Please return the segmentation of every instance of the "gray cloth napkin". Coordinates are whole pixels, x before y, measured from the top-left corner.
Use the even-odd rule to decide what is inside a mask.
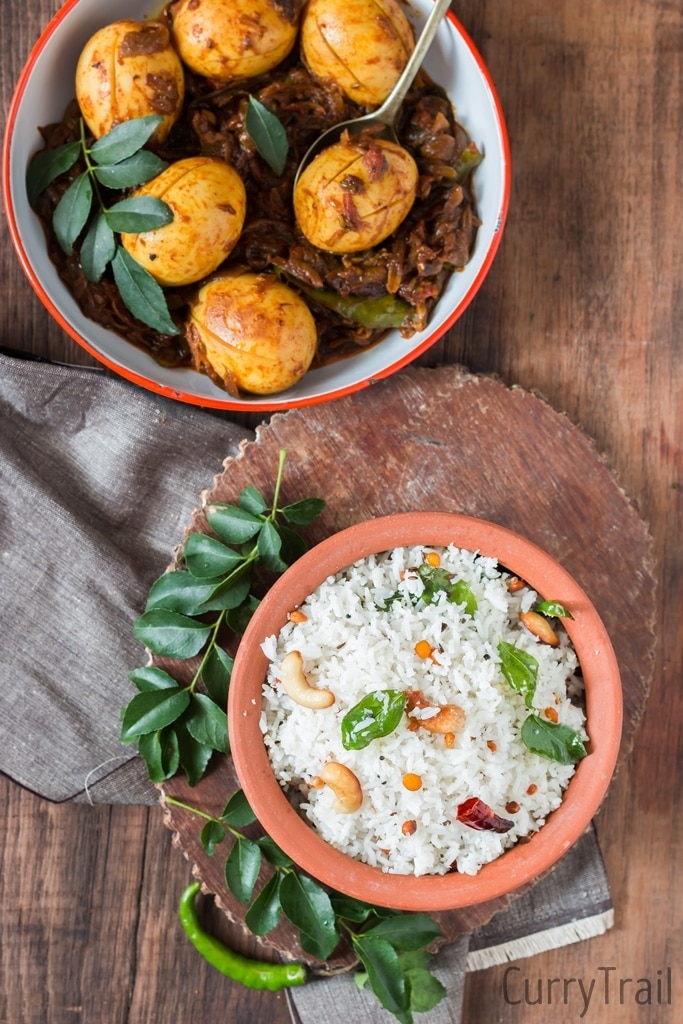
[[[156,804],[159,798],[134,750],[118,743],[119,710],[130,698],[129,670],[140,662],[141,649],[130,630],[152,582],[166,567],[203,489],[253,433],[216,414],[158,397],[100,372],[0,356],[0,694],[0,771],[48,800]],[[419,1017],[421,1024],[459,1023],[466,973],[598,934],[613,924],[610,892],[595,833],[591,828],[545,880],[482,928],[443,949],[435,959],[435,972],[448,988],[448,997],[433,1010]],[[371,1024],[394,1020],[369,993],[358,990],[348,974],[317,982],[288,993],[292,1019],[303,1024]]]
[[[215,415],[162,398],[101,373],[0,356],[0,672],[3,712],[0,716],[0,770],[39,795],[58,802],[72,798],[135,756],[135,750],[119,744],[119,710],[131,697],[127,674],[145,654],[132,634],[131,623],[140,612],[151,583],[165,569],[203,489],[210,485],[226,457],[236,454],[240,442],[254,434]],[[125,796],[133,775],[139,781],[139,766],[112,778],[106,793],[113,802]]]

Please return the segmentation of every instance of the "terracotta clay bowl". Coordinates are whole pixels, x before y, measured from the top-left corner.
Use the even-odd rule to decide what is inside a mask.
[[[247,628],[237,652],[229,695],[229,716],[233,759],[239,781],[262,826],[300,867],[331,888],[367,902],[403,910],[450,910],[498,898],[528,883],[552,867],[584,832],[603,800],[614,770],[620,743],[622,719],[622,693],[620,675],[612,645],[598,613],[578,583],[550,555],[525,538],[499,525],[465,515],[438,513],[401,513],[360,523],[325,539],[291,566],[267,593]],[[291,610],[302,603],[327,577],[371,554],[410,545],[443,546],[451,544],[492,557],[543,596],[559,601],[572,611],[573,619],[562,620],[578,656],[585,686],[589,754],[580,760],[559,806],[527,842],[517,843],[474,875],[460,874],[409,876],[385,872],[350,857],[327,844],[293,808],[274,775],[260,729],[261,693],[269,663],[260,645],[283,627]]]

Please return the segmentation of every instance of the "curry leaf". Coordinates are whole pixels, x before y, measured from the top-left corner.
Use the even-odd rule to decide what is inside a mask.
[[[184,659],[192,657],[199,652],[210,635],[211,627],[179,613],[160,609],[154,609],[142,614],[134,623],[133,630],[136,638],[146,645],[154,653],[167,657]]]
[[[203,826],[200,836],[201,845],[205,853],[210,856],[213,856],[216,846],[222,842],[226,836],[226,831],[222,824],[216,819],[212,819]]]
[[[417,949],[409,951],[402,951],[399,958],[404,971],[414,969],[427,968],[430,960],[430,953],[425,949]]]
[[[235,897],[242,902],[249,902],[260,871],[261,861],[261,851],[257,843],[238,834],[225,864],[225,877],[228,887]]]
[[[179,765],[183,770],[190,786],[194,786],[202,777],[205,772],[213,753],[212,748],[195,740],[185,727],[182,717],[175,726],[179,747]]]
[[[105,211],[104,215],[107,222],[114,232],[138,233],[151,231],[164,226],[173,220],[173,212],[167,204],[154,196],[146,195],[139,195],[124,199],[119,201]]]
[[[144,117],[129,119],[116,126],[96,141],[89,150],[89,154],[98,165],[116,164],[130,157],[144,146],[163,119],[162,115],[149,115]]]
[[[231,610],[241,605],[249,593],[251,586],[251,575],[247,566],[243,563],[234,570],[229,578],[222,580],[214,590],[203,606],[202,611]]]
[[[149,778],[153,783],[158,784],[170,778],[177,772],[179,764],[179,752],[177,736],[173,728],[169,727],[158,731],[140,736],[137,741],[138,752],[145,762]]]
[[[187,571],[179,569],[166,572],[153,583],[148,594],[145,610],[149,611],[156,608],[179,612],[191,616],[201,613],[204,609],[205,602],[210,598],[221,581],[221,577],[198,579]]]
[[[431,943],[441,935],[441,930],[434,920],[426,914],[418,913],[414,914],[402,914],[380,921],[369,928],[363,930],[363,934],[378,936],[386,940],[398,951],[410,951],[419,949]]]
[[[432,604],[440,593],[446,593],[448,603],[463,604],[467,613],[473,616],[478,607],[476,597],[467,582],[461,579],[454,579],[451,573],[439,566],[433,566],[425,562],[418,567],[417,572],[424,585],[424,589],[420,599],[426,604]]]
[[[83,271],[88,281],[97,282],[101,279],[107,266],[114,257],[116,250],[116,242],[114,234],[102,213],[98,212],[91,222],[80,249],[80,260]]]
[[[404,691],[386,689],[372,691],[363,698],[344,715],[341,724],[342,744],[346,750],[357,750],[365,748],[373,740],[389,734],[397,728],[406,705],[407,697]]]
[[[247,109],[245,123],[246,131],[252,139],[259,153],[274,171],[279,175],[283,174],[289,148],[286,132],[280,120],[259,101],[254,97],[250,95]]]
[[[177,681],[167,672],[154,666],[144,666],[131,671],[128,677],[140,692],[174,688],[178,686]]]
[[[534,656],[516,646],[505,641],[500,641],[497,648],[501,661],[501,670],[509,685],[524,696],[527,707],[531,708],[537,684],[538,668],[538,661]]]
[[[280,523],[277,527],[281,542],[280,557],[284,563],[289,566],[307,551],[307,545],[303,538],[294,530]]]
[[[228,611],[226,619],[228,625],[236,634],[243,634],[251,618],[258,606],[260,602],[253,594],[249,594],[246,600],[237,607]]]
[[[258,842],[264,856],[273,866],[284,868],[290,867],[294,864],[292,860],[274,841],[271,837],[266,835],[260,838]]]
[[[560,602],[543,600],[538,602],[534,606],[534,610],[548,617],[553,617],[573,619],[573,616]]]
[[[228,691],[234,659],[220,647],[213,646],[206,658],[202,667],[201,677],[208,694],[214,702],[223,708],[227,705]]]
[[[175,730],[175,726],[172,724],[160,731],[158,735],[161,752],[161,767],[165,779],[170,778],[177,772],[179,765],[179,747],[178,738]],[[140,745],[148,737],[142,737],[138,742],[138,750]]]
[[[113,189],[124,189],[140,185],[161,173],[169,165],[152,151],[142,150],[120,162],[96,167],[93,172],[97,180],[106,187]]]
[[[446,989],[429,971],[430,955],[426,948],[441,934],[437,923],[425,914],[410,914],[371,905],[323,888],[314,879],[298,870],[291,859],[266,835],[255,841],[235,830],[238,823],[251,824],[254,819],[250,812],[243,822],[245,809],[250,811],[243,793],[239,789],[230,799],[220,819],[212,818],[201,829],[201,841],[207,853],[212,854],[216,845],[230,832],[234,841],[224,867],[226,884],[243,903],[252,900],[244,915],[245,925],[256,935],[266,935],[277,925],[283,913],[298,930],[300,947],[322,961],[328,959],[340,940],[340,923],[348,936],[353,948],[368,972],[356,972],[355,981],[360,989],[369,981],[381,1004],[403,1024],[413,1024],[412,1012],[424,1012],[436,1005],[444,996]],[[258,894],[253,897],[262,862],[261,853],[268,858],[274,869]],[[168,796],[169,802],[206,817],[203,812]],[[352,922],[363,926],[359,931],[343,922]]]
[[[156,281],[141,265],[136,262],[122,246],[118,246],[112,265],[115,281],[124,303],[130,312],[138,319],[160,333],[171,335],[181,333],[170,316],[163,291]]]
[[[259,936],[263,936],[275,928],[279,921],[281,914],[280,892],[281,876],[276,873],[267,881],[244,915],[244,922],[252,933]]]
[[[239,553],[220,541],[198,532],[188,535],[183,550],[183,557],[188,569],[193,576],[202,579],[221,577],[229,573],[244,561]]]
[[[58,177],[70,169],[76,162],[81,152],[80,142],[76,141],[63,144],[53,150],[44,150],[36,155],[31,161],[27,170],[26,183],[29,203],[34,206],[41,193]]]
[[[241,827],[252,824],[257,820],[255,815],[248,802],[243,790],[238,789],[232,796],[226,805],[221,815],[221,820],[232,826]]]
[[[471,616],[477,611],[478,605],[476,597],[467,582],[461,579],[457,579],[451,586],[448,597],[448,601],[457,605],[464,605],[465,612]]]
[[[263,496],[257,488],[252,485],[249,485],[241,491],[238,501],[239,507],[253,515],[259,515],[267,511],[268,506]]]
[[[368,904],[356,899],[337,893],[331,893],[331,899],[335,914],[340,919],[357,923],[361,923],[367,920],[369,916],[373,913],[373,908]]]
[[[191,697],[189,707],[185,716],[185,724],[189,733],[196,741],[223,753],[228,753],[229,749],[226,712],[222,709],[209,697],[203,694],[194,693]]]
[[[290,872],[281,880],[280,897],[283,912],[290,922],[299,930],[301,948],[324,961],[330,956],[340,939],[333,908],[328,893],[310,877],[296,872]]]
[[[221,540],[228,544],[241,544],[255,537],[262,527],[264,520],[248,511],[235,505],[215,503],[207,506],[205,512],[207,520],[212,529]]]
[[[294,525],[300,526],[307,525],[320,514],[325,505],[324,500],[317,498],[308,498],[283,507],[281,512],[286,521]]]
[[[433,566],[425,562],[418,567],[417,572],[424,586],[423,592],[421,596],[422,601],[426,604],[432,604],[439,593],[450,594],[452,583],[452,575],[446,570],[439,566]]]
[[[569,726],[559,723],[554,723],[536,715],[529,715],[523,724],[521,732],[522,741],[529,750],[538,755],[565,765],[575,764],[588,754],[580,735]]]
[[[72,254],[74,244],[84,227],[88,219],[92,205],[93,191],[89,175],[83,172],[74,180],[61,198],[55,209],[53,216],[53,227],[61,248],[68,255]]]
[[[282,541],[278,529],[271,521],[267,520],[263,525],[258,535],[257,547],[259,558],[267,569],[277,573],[282,572],[287,568],[287,564],[280,556]]]
[[[354,948],[366,969],[370,986],[382,1005],[403,1024],[412,1024],[413,1019],[410,1009],[410,996],[398,955],[390,943],[381,937],[363,934],[352,939]]]
[[[122,743],[131,743],[142,735],[157,731],[177,720],[189,705],[190,696],[187,690],[177,687],[138,693],[129,703],[123,715],[120,738]]]
[[[410,1009],[416,1012],[426,1012],[438,1004],[444,997],[447,991],[444,985],[428,970],[430,956],[424,949],[399,954],[399,962],[409,989]]]

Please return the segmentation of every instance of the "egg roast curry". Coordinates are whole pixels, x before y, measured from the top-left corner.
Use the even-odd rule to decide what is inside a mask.
[[[371,132],[348,136],[318,155],[293,186],[297,165],[310,145],[326,128],[379,107],[397,79],[414,44],[412,28],[396,0],[175,0],[153,21],[117,21],[100,29],[85,45],[76,69],[74,101],[59,124],[42,129],[47,149],[78,137],[81,116],[95,139],[127,119],[154,113],[164,118],[149,144],[170,166],[135,191],[163,199],[173,211],[173,221],[151,232],[121,235],[124,248],[163,286],[171,314],[182,331],[178,336],[161,335],[140,324],[122,305],[111,280],[88,285],[76,258],[61,253],[50,230],[51,213],[69,182],[51,185],[38,204],[53,262],[87,315],[146,349],[162,364],[192,366],[232,394],[270,395],[292,386],[311,368],[377,343],[392,326],[408,337],[424,327],[451,274],[467,263],[478,227],[471,173],[481,157],[458,121],[444,91],[420,71],[396,124],[400,144],[389,143]],[[278,175],[260,155],[244,124],[250,96],[276,115],[286,131],[289,148],[284,170]]]

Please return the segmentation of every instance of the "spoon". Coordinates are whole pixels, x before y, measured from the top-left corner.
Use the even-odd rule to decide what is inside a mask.
[[[450,6],[450,0],[436,0],[413,50],[401,74],[386,99],[380,107],[366,115],[337,124],[326,130],[309,148],[300,162],[294,181],[295,186],[304,169],[318,153],[337,142],[344,131],[354,134],[366,127],[381,124],[384,130],[379,135],[397,143],[394,123],[404,99],[424,59],[442,20]]]

